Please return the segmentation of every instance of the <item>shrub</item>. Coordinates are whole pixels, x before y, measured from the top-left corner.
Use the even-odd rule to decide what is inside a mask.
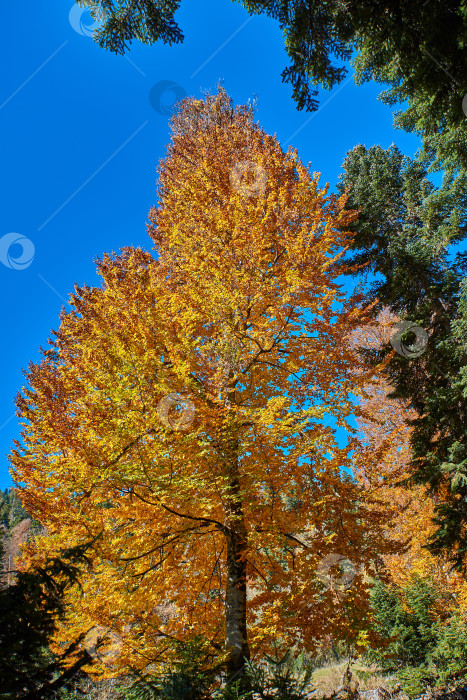
[[[408,586],[403,589],[388,586],[380,582],[375,583],[372,593],[372,604],[374,611],[375,629],[382,642],[381,648],[370,650],[368,657],[379,664],[386,671],[394,672],[401,684],[403,691],[411,698],[421,695],[425,691],[427,684],[444,684],[448,679],[462,676],[467,670],[467,631],[465,622],[457,613],[443,619],[439,607],[441,596],[434,588],[429,580],[414,577]]]
[[[439,678],[443,684],[450,678],[456,678],[461,676],[467,672],[467,634],[466,621],[458,614],[454,614],[443,627],[437,644],[432,654],[432,662],[436,666]]]
[[[211,656],[208,651],[208,643],[203,638],[198,636],[184,644],[180,643],[175,644],[175,658],[170,663],[167,671],[160,675],[136,673],[136,680],[130,688],[125,691],[124,700],[151,700],[155,699],[164,700],[203,700],[208,697],[215,679],[216,669],[210,662]]]

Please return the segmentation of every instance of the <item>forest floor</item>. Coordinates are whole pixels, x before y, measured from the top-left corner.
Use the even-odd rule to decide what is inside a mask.
[[[345,660],[338,663],[331,663],[315,670],[312,677],[310,685],[316,689],[315,697],[329,697],[336,693],[343,683],[343,678],[348,662]],[[358,689],[360,692],[379,688],[383,688],[389,692],[393,692],[393,684],[390,677],[382,675],[376,666],[369,666],[356,662],[351,665],[353,679],[353,683],[358,680]]]
[[[409,700],[408,696],[403,693],[395,677],[391,675],[384,675],[378,667],[365,665],[356,662],[351,665],[352,679],[349,685],[354,693],[349,693],[347,688],[343,688],[344,676],[348,662],[345,660],[339,663],[331,663],[314,671],[310,684],[315,690],[312,694],[312,698],[330,698],[334,697],[338,700],[349,700],[352,696],[364,700]],[[414,700],[467,700],[467,679],[462,682],[454,683],[438,688],[427,688],[425,693]]]
[[[365,665],[356,662],[351,664],[352,678],[349,685],[353,692],[343,687],[343,683],[348,661],[344,660],[338,663],[334,662],[318,668],[314,671],[309,686],[310,690],[304,694],[304,700],[411,700],[401,690],[394,676],[382,674],[378,667]],[[81,686],[87,700],[115,700],[123,696],[117,691],[121,686],[121,679],[117,678],[94,684],[90,679]],[[455,684],[448,687],[433,689],[427,688],[427,692],[413,700],[467,700],[467,680],[462,683]],[[270,700],[279,700],[279,696],[273,692],[264,696]],[[262,697],[255,693],[253,699],[257,696],[257,700]],[[72,695],[73,699],[82,696]]]

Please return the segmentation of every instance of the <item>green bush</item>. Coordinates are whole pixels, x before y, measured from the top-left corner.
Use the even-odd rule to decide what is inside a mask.
[[[401,669],[397,673],[397,677],[404,692],[411,698],[417,697],[425,693],[427,686],[431,679],[431,675],[427,667],[423,665],[415,667],[411,666],[407,666]]]
[[[176,660],[172,661],[166,672],[160,675],[150,674],[138,674],[136,681],[123,695],[125,700],[224,700],[258,700],[264,698],[273,697],[277,700],[302,700],[311,678],[313,667],[306,662],[303,654],[293,660],[289,651],[281,658],[274,659],[267,656],[262,664],[247,662],[243,677],[230,683],[222,682],[220,672],[221,666],[208,652],[208,646],[205,640],[198,637],[184,645],[180,644],[176,646]]]
[[[432,654],[432,662],[437,668],[439,679],[443,684],[450,678],[455,678],[463,676],[467,671],[467,629],[466,622],[460,615],[454,614],[443,627],[436,646]]]
[[[404,590],[388,586],[378,581],[373,588],[371,595],[371,603],[374,611],[375,629],[379,636],[388,643],[384,650],[374,650],[369,654],[384,670],[393,671],[403,666],[417,667],[425,663],[430,653],[435,649],[439,636],[439,623],[435,608],[439,595],[429,581],[415,577]]]
[[[313,666],[306,662],[303,653],[293,660],[289,650],[281,659],[266,657],[267,664],[259,664],[247,663],[246,674],[251,691],[266,698],[273,690],[274,699],[279,700],[301,700],[308,689],[313,671]]]
[[[202,700],[208,697],[213,684],[216,671],[215,667],[209,663],[210,655],[207,648],[209,644],[201,637],[197,637],[184,644],[176,643],[176,658],[170,664],[166,672],[158,676],[150,673],[145,674],[137,673],[135,682],[124,694],[125,700],[151,700],[155,699],[164,700]]]
[[[412,698],[424,693],[428,684],[433,685],[441,685],[451,678],[459,678],[467,672],[467,631],[465,622],[459,616],[454,614],[443,620],[440,615],[438,605],[441,597],[429,580],[414,577],[408,586],[403,589],[388,586],[378,581],[374,585],[371,597],[372,606],[374,611],[375,629],[382,641],[381,647],[370,650],[368,654],[369,660],[378,663],[384,671],[395,673],[405,693]]]

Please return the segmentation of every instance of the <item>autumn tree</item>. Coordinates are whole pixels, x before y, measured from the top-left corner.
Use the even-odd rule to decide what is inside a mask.
[[[382,373],[371,379],[360,399],[357,422],[363,438],[378,459],[370,465],[363,464],[356,476],[360,483],[371,488],[376,500],[392,505],[393,513],[387,524],[387,535],[400,543],[400,551],[383,556],[385,577],[374,580],[371,597],[374,614],[374,630],[379,638],[369,652],[369,658],[388,672],[395,673],[405,693],[411,697],[420,694],[427,685],[438,685],[464,672],[467,649],[464,620],[467,608],[467,580],[454,570],[448,554],[436,555],[428,550],[427,545],[436,530],[435,509],[447,497],[445,488],[434,495],[425,484],[409,485],[412,468],[411,423],[417,416],[409,401],[393,397],[393,389]],[[378,354],[395,337],[400,319],[386,308],[379,313],[372,324],[368,324],[354,334],[353,340],[362,352]]]
[[[382,556],[389,576],[389,583],[402,589],[407,587],[415,580],[429,580],[440,597],[440,614],[446,616],[456,610],[465,612],[467,608],[467,580],[458,572],[454,571],[448,555],[441,556],[431,553],[427,546],[436,529],[435,517],[436,507],[447,495],[442,491],[438,494],[432,494],[426,484],[409,485],[412,470],[411,453],[411,423],[417,415],[408,401],[392,397],[393,389],[383,375],[379,374],[371,379],[360,398],[357,422],[363,438],[377,458],[370,466],[364,464],[356,474],[361,483],[372,488],[375,499],[393,504],[394,514],[387,526],[387,534],[401,544],[400,551]],[[367,352],[377,352],[388,343],[397,331],[398,317],[387,309],[383,309],[372,324],[368,324],[352,336],[355,344]]]
[[[150,211],[150,231],[157,255],[128,247],[119,255],[105,255],[98,265],[103,286],[77,288],[41,361],[30,366],[27,385],[16,401],[23,423],[23,446],[17,445],[11,458],[24,507],[49,530],[28,553],[32,562],[61,546],[77,544],[102,531],[105,535],[96,543],[93,573],[83,579],[79,605],[70,599],[69,617],[56,637],[57,646],[93,624],[109,627],[122,642],[104,672],[116,673],[119,667],[141,667],[164,659],[170,642],[202,633],[216,655],[226,652],[229,677],[242,672],[245,657],[300,641],[310,650],[326,632],[358,642],[367,621],[368,590],[363,577],[387,545],[380,529],[385,512],[370,505],[372,493],[342,475],[371,456],[359,442],[350,418],[367,370],[348,340],[355,325],[363,323],[366,315],[344,297],[337,264],[350,240],[347,228],[356,215],[345,210],[346,197],[329,195],[291,149],[284,154],[277,139],[261,130],[248,106],[234,107],[222,88],[215,97],[185,100],[172,121],[172,139],[159,168],[158,204]],[[346,430],[346,439],[339,445],[337,427]],[[347,568],[337,576],[334,567],[345,561]]]

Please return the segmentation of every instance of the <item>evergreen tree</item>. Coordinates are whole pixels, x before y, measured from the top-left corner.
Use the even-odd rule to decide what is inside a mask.
[[[430,580],[414,576],[405,589],[388,585],[376,580],[371,597],[374,612],[375,630],[383,643],[379,648],[373,648],[369,654],[371,661],[377,662],[385,672],[395,672],[402,685],[404,692],[412,698],[426,691],[427,683],[436,684],[445,683],[448,679],[460,677],[464,674],[467,661],[467,634],[465,630],[465,621],[456,613],[446,616],[441,595],[436,590]]]
[[[55,692],[65,685],[84,665],[93,661],[85,649],[75,656],[83,635],[69,644],[60,657],[54,657],[48,649],[48,643],[56,628],[57,621],[62,618],[65,612],[64,596],[69,587],[79,585],[79,573],[90,561],[86,553],[93,542],[67,549],[60,557],[49,558],[42,566],[24,572],[20,571],[16,575],[14,584],[0,591],[0,675],[2,682],[0,689],[0,700],[37,700],[54,696]],[[74,660],[72,664],[67,663],[72,653]]]
[[[465,567],[467,548],[467,470],[466,420],[467,411],[465,327],[467,322],[467,306],[464,295],[460,303],[463,279],[467,271],[467,254],[458,252],[451,263],[449,259],[450,246],[464,239],[466,232],[466,209],[464,199],[452,185],[452,178],[446,178],[439,190],[428,180],[426,171],[421,164],[403,156],[395,146],[385,150],[378,146],[368,149],[360,145],[348,153],[344,163],[339,190],[349,189],[348,209],[360,209],[359,218],[351,225],[356,234],[348,261],[353,265],[355,275],[365,275],[368,282],[368,301],[377,297],[374,315],[386,306],[411,324],[417,337],[409,331],[398,335],[399,348],[386,367],[387,378],[394,391],[393,397],[408,399],[418,415],[412,422],[412,462],[415,482],[429,484],[436,497],[436,518],[439,526],[432,539],[431,547],[434,552],[446,551],[457,567]],[[374,351],[374,360],[378,362],[393,349],[388,345],[382,354]]]
[[[238,0],[252,14],[264,14],[278,21],[283,32],[290,64],[282,73],[283,81],[291,84],[298,109],[315,110],[319,107],[317,85],[330,89],[344,80],[349,69],[343,64],[353,56],[357,82],[373,80],[389,87],[382,94],[382,100],[391,105],[407,103],[407,108],[396,115],[396,126],[423,135],[425,157],[435,156],[435,167],[447,167],[454,172],[464,173],[467,168],[467,120],[463,108],[463,99],[467,92],[467,9],[463,0],[402,0],[388,2],[367,2],[332,0],[324,3],[320,0]],[[149,44],[159,40],[170,44],[183,41],[183,34],[173,18],[181,0],[77,0],[81,4],[89,6],[95,17],[102,19],[103,25],[96,33],[96,39],[101,46],[117,53],[124,53],[134,38]]]
[[[0,521],[8,532],[23,520],[29,517],[18,496],[15,489],[7,489],[2,493],[0,493]]]
[[[438,598],[438,594],[428,581],[417,578],[403,591],[377,581],[372,591],[372,602],[375,612],[376,630],[381,637],[389,642],[387,648],[382,652],[374,652],[373,656],[381,663],[384,670],[391,671],[404,666],[419,666],[425,662],[430,652],[435,649],[438,636],[438,630],[435,606]]]
[[[134,39],[144,43],[153,43],[159,40],[169,44],[182,42],[183,34],[174,19],[174,14],[180,5],[180,0],[76,0],[79,5],[89,8],[92,16],[102,25],[95,31],[95,39],[100,46],[118,54],[124,54]]]

